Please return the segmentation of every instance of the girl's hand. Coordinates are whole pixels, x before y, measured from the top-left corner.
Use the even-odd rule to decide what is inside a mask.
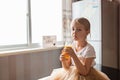
[[[71,58],[70,57],[68,58],[64,57],[66,56],[62,54],[60,56],[60,60],[62,63],[62,67],[67,70],[67,68],[68,70],[71,64]]]
[[[65,55],[61,54],[60,57],[60,61],[66,61],[69,60],[65,58]]]
[[[75,53],[73,49],[71,48],[73,47],[67,47],[63,49],[62,52],[66,52],[67,53],[72,57],[76,54]]]

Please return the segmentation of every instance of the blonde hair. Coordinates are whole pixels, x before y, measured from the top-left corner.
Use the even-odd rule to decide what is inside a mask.
[[[75,23],[76,22],[85,26],[85,30],[90,30],[90,23],[88,19],[81,17],[83,18],[77,18],[72,21],[72,23]]]

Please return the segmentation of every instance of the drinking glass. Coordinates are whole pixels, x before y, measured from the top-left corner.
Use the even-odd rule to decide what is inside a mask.
[[[64,49],[71,48],[72,46],[72,41],[67,41],[66,43],[65,41]],[[69,53],[63,51],[62,53],[66,59],[69,59],[70,57]]]

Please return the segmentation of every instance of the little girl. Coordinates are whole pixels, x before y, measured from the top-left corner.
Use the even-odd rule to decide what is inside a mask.
[[[90,32],[90,25],[89,21],[85,18],[78,18],[74,20],[73,20],[71,24],[72,30],[72,37],[74,41],[72,45],[72,47],[65,48],[61,51],[64,52],[69,53],[70,58],[66,58],[64,53],[60,55],[60,60],[62,64],[62,68],[60,68],[53,70],[53,71],[48,80],[110,80],[107,76],[107,75],[100,71],[95,69],[94,67],[95,63],[95,60],[94,59],[96,58],[95,51],[92,45],[86,41],[87,36]]]

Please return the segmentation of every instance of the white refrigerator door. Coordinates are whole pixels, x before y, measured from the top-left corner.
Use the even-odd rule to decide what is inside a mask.
[[[90,22],[91,26],[91,30],[90,35],[88,35],[87,39],[89,43],[90,43],[94,46],[96,53],[96,62],[97,64],[101,64],[101,0],[83,0],[85,1],[81,1],[73,2],[72,5],[72,18],[74,19],[79,17],[83,17],[87,18]]]
[[[79,17],[83,17],[87,18],[90,22],[91,26],[91,32],[89,36],[88,35],[88,40],[101,40],[101,1],[99,0],[87,0],[83,1],[78,1],[73,3],[72,6],[72,18],[74,19]]]

